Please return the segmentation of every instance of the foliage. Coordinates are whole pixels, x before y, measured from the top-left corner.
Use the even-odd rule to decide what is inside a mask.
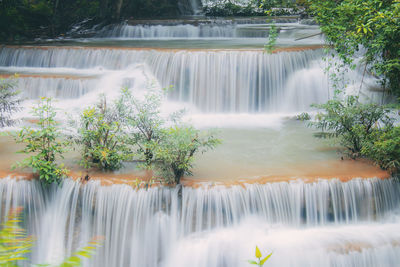
[[[354,54],[362,48],[365,49],[364,60],[366,68],[381,79],[383,85],[394,93],[400,96],[400,0],[390,0],[386,1],[376,0],[368,0],[364,1],[354,0],[309,0],[309,7],[311,12],[315,17],[327,39],[336,51],[338,56],[347,64],[352,64]]]
[[[15,209],[10,212],[5,222],[1,224],[0,237],[0,266],[9,267],[13,267],[17,266],[16,261],[28,259],[24,256],[31,251],[30,250],[33,241],[31,237],[27,237],[25,229],[18,227],[21,220],[20,215],[22,209]]]
[[[183,10],[182,2],[180,2],[177,0],[118,0],[122,1],[121,10],[121,18],[128,18],[132,17],[137,18],[144,18],[167,17],[175,17],[180,15],[186,12],[190,12],[190,10]],[[115,16],[116,10],[114,9],[113,15]],[[114,1],[108,1],[112,4]]]
[[[70,0],[66,1],[56,0],[0,0],[0,40],[13,41],[20,41],[25,39],[55,37],[70,30],[74,24],[75,25],[84,21],[88,22],[86,26],[90,28],[100,23],[105,23],[134,17],[137,18],[151,18],[155,16],[174,16],[179,15],[179,5],[178,0],[76,0]]]
[[[400,126],[395,127],[388,127],[388,129],[384,129],[379,131],[375,131],[371,136],[370,140],[364,143],[364,145],[361,150],[361,154],[373,160],[383,169],[389,170],[391,173],[395,173],[399,172],[400,168]]]
[[[325,111],[316,115],[316,121],[311,124],[323,131],[327,130],[331,132],[322,133],[322,136],[330,138],[334,137],[338,138],[340,144],[347,148],[351,157],[354,158],[359,156],[365,142],[379,126],[384,127],[392,125],[392,121],[388,116],[389,111],[382,106],[375,104],[361,104],[357,96],[347,96],[342,100],[336,97],[324,104],[314,105],[316,107]]]
[[[293,1],[287,0],[264,0],[250,1],[246,6],[239,2],[221,0],[219,1],[213,2],[213,5],[207,5],[203,7],[203,13],[207,16],[263,16],[267,10],[270,16],[275,16],[291,15],[299,13],[294,2]]]
[[[256,247],[255,253],[255,257],[259,260],[257,261],[251,260],[247,261],[251,264],[259,266],[264,266],[265,262],[271,257],[272,253],[272,252],[262,259],[261,258],[263,257],[262,254],[259,249],[257,245]]]
[[[105,170],[115,170],[122,167],[122,161],[128,158],[130,152],[125,143],[127,137],[124,131],[122,123],[122,117],[116,105],[108,106],[104,96],[102,96],[97,106],[86,108],[81,115],[78,125],[78,135],[72,138],[78,145],[82,145],[83,147],[81,164],[86,168],[96,167]]]
[[[10,126],[14,124],[14,122],[11,118],[12,113],[17,112],[20,108],[19,109],[20,100],[16,96],[20,93],[15,88],[17,84],[15,79],[11,78],[12,79],[4,79],[0,78],[0,128],[7,126]]]
[[[160,142],[162,128],[166,122],[162,117],[160,108],[161,104],[162,96],[160,92],[152,91],[146,94],[144,100],[141,100],[133,96],[131,92],[127,89],[122,89],[121,95],[116,104],[118,110],[120,114],[123,114],[124,120],[129,132],[129,143],[133,145],[137,146],[136,155],[139,159],[144,160],[144,167],[150,170],[153,159],[153,153],[151,147]]]
[[[270,10],[274,8],[295,8],[296,6],[294,2],[290,0],[264,0],[262,1],[262,5],[266,10]]]
[[[44,38],[60,36],[74,28],[74,33],[79,33],[90,34],[90,29],[101,24],[116,22],[120,22],[127,19],[144,19],[165,17],[167,18],[176,17],[180,15],[189,15],[192,11],[189,2],[177,0],[70,0],[66,1],[56,0],[0,0],[0,40],[5,40],[10,42],[36,38]],[[203,13],[207,16],[263,16],[265,10],[276,7],[277,9],[272,10],[273,15],[289,15],[296,11],[293,1],[287,0],[257,0],[251,1],[246,5],[241,4],[240,1],[221,0],[212,5],[203,6]],[[259,6],[264,3],[262,8]]]
[[[268,37],[268,41],[264,46],[267,52],[271,54],[273,50],[275,47],[276,42],[278,37],[278,31],[275,23],[272,23],[270,29]]]
[[[303,121],[307,121],[311,119],[311,116],[306,112],[304,112],[296,116],[296,120]]]
[[[266,22],[271,24],[269,31],[267,44],[264,45],[265,50],[270,54],[272,53],[275,47],[277,39],[279,35],[279,30],[276,25],[275,21],[273,20],[273,16],[281,16],[286,15],[297,14],[299,10],[297,9],[295,4],[291,1],[279,0],[264,0],[261,5],[264,11],[268,18]]]
[[[210,149],[214,149],[221,141],[209,133],[203,133],[191,126],[174,126],[162,131],[163,135],[159,143],[153,143],[153,149],[156,162],[156,169],[162,178],[168,183],[174,183],[179,184],[181,179],[184,175],[191,175],[191,168],[193,167],[194,155],[197,153],[203,153]]]
[[[213,5],[204,6],[203,9],[203,13],[207,16],[260,16],[264,15],[264,11],[263,9],[258,7],[260,5],[256,4],[250,3],[246,5],[245,6],[233,3],[229,1],[220,1]]]
[[[161,180],[155,179],[151,179],[148,181],[143,181],[137,178],[131,184],[132,187],[137,190],[143,188],[147,189],[150,188],[157,183],[160,183],[161,185]]]
[[[151,90],[145,95],[143,100],[133,96],[129,90],[123,88],[121,96],[116,105],[123,117],[129,133],[129,144],[136,147],[135,157],[145,162],[138,166],[145,169],[155,169],[166,183],[180,183],[180,179],[186,174],[191,174],[190,169],[191,169],[194,155],[199,151],[204,152],[208,149],[214,148],[220,141],[211,135],[201,135],[200,131],[190,126],[177,126],[181,120],[184,110],[179,110],[163,118],[160,109],[163,96],[162,91],[155,91]],[[175,125],[168,128],[167,125]],[[152,184],[146,184],[147,187]]]
[[[23,37],[31,37],[39,35],[38,29],[44,30],[44,28],[49,28],[53,11],[49,0],[36,0],[32,1],[22,0],[2,0],[0,3],[0,40],[9,40],[20,39]]]
[[[38,173],[41,180],[47,183],[59,182],[61,178],[65,176],[68,171],[61,165],[56,165],[56,158],[59,157],[63,158],[62,154],[65,152],[66,143],[59,140],[61,136],[58,126],[59,124],[55,121],[56,111],[53,106],[51,98],[42,98],[38,104],[38,106],[33,108],[33,114],[37,120],[37,125],[38,129],[33,129],[30,127],[24,127],[15,137],[16,142],[26,144],[25,148],[18,153],[28,154],[35,153],[21,162],[17,163],[18,166],[25,167],[31,167],[35,173]]]
[[[32,237],[27,236],[26,231],[18,225],[21,221],[21,215],[22,209],[17,207],[17,209],[11,210],[6,221],[1,224],[0,237],[0,266],[7,267],[18,267],[17,262],[21,260],[27,260],[25,255],[30,252],[33,241]],[[73,253],[73,255],[63,261],[58,267],[76,267],[81,266],[83,258],[91,258],[92,254],[101,243],[102,239],[100,238],[94,238],[88,245]],[[36,266],[52,266],[47,264],[40,264]]]
[[[87,259],[91,258],[97,248],[101,244],[102,240],[102,238],[95,238],[89,242],[87,246],[83,247],[77,251],[72,254],[73,255],[64,260],[65,261],[58,266],[59,267],[73,267],[82,266],[82,260],[83,258],[87,258]]]
[[[113,170],[120,168],[124,160],[132,159],[144,162],[137,167],[148,170],[158,169],[162,177],[167,183],[179,182],[182,176],[190,173],[194,155],[199,151],[203,152],[216,146],[220,141],[211,135],[202,135],[200,131],[190,126],[181,127],[177,126],[183,116],[183,109],[173,113],[164,118],[161,113],[161,104],[163,93],[151,90],[141,99],[135,96],[127,89],[122,89],[121,95],[111,107],[107,107],[104,97],[97,107],[86,109],[81,116],[77,136],[73,138],[77,144],[83,146],[83,166],[88,167],[96,166],[102,169]],[[152,185],[153,181],[143,184],[137,181],[134,187],[148,187]]]

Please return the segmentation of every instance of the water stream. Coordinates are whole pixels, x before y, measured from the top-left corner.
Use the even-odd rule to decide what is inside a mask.
[[[396,229],[400,226],[398,184],[396,180],[357,179],[344,183],[334,180],[322,180],[308,184],[301,181],[242,186],[201,188],[183,188],[181,199],[177,189],[161,188],[137,191],[127,185],[100,186],[99,182],[90,182],[84,185],[70,180],[64,181],[62,185],[43,189],[37,182],[2,179],[0,183],[0,196],[3,201],[2,216],[13,206],[24,206],[30,231],[38,238],[31,258],[36,262],[56,263],[77,246],[83,245],[94,236],[102,236],[106,239],[95,257],[87,262],[88,266],[200,266],[208,267],[235,266],[247,266],[246,260],[251,256],[255,244],[268,251],[275,251],[268,266],[395,266],[400,258],[399,249],[400,235]]]
[[[120,267],[222,267],[249,266],[247,260],[252,259],[256,244],[265,252],[274,252],[266,266],[397,266],[400,261],[399,183],[395,178],[379,179],[372,177],[342,181],[338,179],[322,180],[316,178],[327,175],[321,171],[328,160],[336,162],[324,171],[345,166],[327,145],[312,139],[312,131],[289,118],[309,109],[311,103],[322,103],[333,96],[324,67],[323,38],[319,36],[297,42],[298,38],[318,32],[318,27],[293,22],[279,23],[280,35],[277,45],[285,50],[271,55],[262,50],[270,25],[258,22],[227,20],[223,23],[189,23],[165,22],[157,24],[115,25],[104,28],[92,38],[49,40],[23,46],[0,46],[0,75],[19,73],[18,86],[22,92],[24,109],[15,116],[24,122],[31,120],[29,107],[42,96],[55,97],[61,121],[65,121],[64,111],[76,114],[85,107],[96,102],[99,94],[104,93],[110,101],[117,96],[121,87],[127,87],[135,94],[141,94],[150,88],[174,87],[162,107],[168,111],[183,107],[187,109],[187,119],[200,128],[219,127],[226,142],[208,158],[202,156],[197,163],[194,179],[239,179],[280,174],[293,180],[263,184],[244,183],[230,186],[204,184],[198,188],[184,187],[180,194],[177,188],[158,187],[147,190],[136,190],[128,185],[102,186],[98,180],[84,184],[68,179],[58,186],[42,187],[37,181],[0,179],[0,219],[4,217],[12,207],[24,206],[24,225],[37,239],[31,255],[32,263],[56,263],[97,235],[104,237],[104,242],[92,259],[85,261],[84,266]],[[372,77],[366,77],[360,93],[360,73],[357,69],[346,76],[350,82],[349,90],[360,94],[367,101],[382,101],[382,93],[368,89],[377,85]],[[298,164],[315,178],[307,181],[295,178],[300,176]],[[353,168],[353,177],[357,177],[363,167]],[[8,163],[9,149],[1,157]],[[1,138],[0,148],[9,145]]]

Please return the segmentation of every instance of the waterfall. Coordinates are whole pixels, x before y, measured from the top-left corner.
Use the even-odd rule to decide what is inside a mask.
[[[258,50],[155,50],[147,49],[143,50],[110,48],[46,47],[2,47],[0,51],[0,65],[5,69],[11,69],[16,72],[23,71],[40,72],[44,70],[51,73],[63,71],[104,73],[127,72],[133,66],[140,66],[156,78],[163,88],[173,85],[174,89],[170,96],[170,100],[190,103],[203,112],[230,112],[234,113],[294,111],[307,110],[311,103],[328,100],[328,90],[325,76],[321,71],[313,72],[305,81],[300,73],[317,68],[321,69],[320,63],[322,55],[322,50],[312,50],[271,54]],[[301,84],[308,85],[301,93],[297,93],[295,99],[287,96],[289,90],[295,90]],[[92,91],[89,85],[83,89],[69,89],[79,91],[68,95],[77,95]],[[114,80],[114,84],[121,84],[124,77],[117,74],[118,80]],[[288,86],[288,82],[292,80],[292,77],[298,77],[294,86]],[[32,92],[31,95],[40,95],[40,92]],[[77,84],[81,82],[70,82]]]
[[[63,99],[77,99],[83,95],[95,90],[96,85],[96,81],[89,79],[62,78],[54,77],[47,78],[43,78],[39,77],[22,77],[18,78],[18,88],[22,93],[22,99],[37,99],[41,97],[49,97]]]
[[[268,265],[273,266],[391,266],[400,260],[399,247],[400,235],[397,230],[400,225],[400,217],[392,214],[398,211],[400,198],[398,192],[400,184],[395,179],[357,179],[342,183],[337,180],[321,180],[310,184],[301,181],[226,187],[222,186],[193,188],[183,187],[181,201],[177,189],[161,187],[138,191],[126,185],[101,186],[99,182],[93,181],[83,184],[67,179],[59,186],[42,188],[37,181],[18,181],[10,179],[0,179],[1,216],[5,215],[11,207],[24,206],[30,232],[38,239],[31,255],[35,262],[56,263],[76,248],[83,245],[94,236],[103,236],[105,240],[93,259],[85,262],[85,266],[202,266],[206,267],[237,266],[247,266],[248,255],[252,255],[257,240],[259,247],[275,252]]]
[[[271,24],[267,24],[264,19],[237,19],[232,21],[220,20],[167,21],[163,21],[162,24],[152,24],[151,21],[139,21],[140,24],[130,25],[126,23],[122,24],[114,24],[108,25],[103,28],[96,34],[96,38],[112,38],[135,39],[189,39],[208,38],[212,39],[231,38],[263,38],[265,41],[268,36]],[[288,21],[281,19],[277,19],[275,24],[278,28],[279,33],[278,38],[279,44],[283,40],[293,45],[293,40],[297,38],[306,37],[320,32],[319,26],[313,25],[305,25],[299,22],[288,19]],[[315,36],[313,37],[304,39],[296,44],[324,44],[323,36]]]
[[[257,25],[247,25],[227,24],[223,25],[219,24],[200,24],[198,25],[184,24],[182,25],[112,25],[104,28],[97,35],[98,37],[119,38],[127,38],[140,39],[145,38],[149,39],[166,38],[266,38],[268,35],[268,29]]]
[[[91,38],[40,41],[50,46],[0,46],[0,76],[19,73],[18,84],[23,100],[20,111],[13,116],[24,124],[32,122],[29,112],[35,100],[43,96],[56,98],[57,120],[63,123],[76,117],[83,108],[96,102],[99,94],[104,94],[109,103],[118,96],[121,88],[128,88],[136,96],[143,96],[149,87],[162,88],[175,87],[162,104],[162,113],[184,107],[189,109],[184,119],[200,128],[221,127],[226,137],[221,149],[197,166],[200,174],[193,180],[205,178],[233,179],[237,177],[272,177],[286,167],[289,174],[275,176],[293,178],[292,171],[302,177],[302,167],[313,168],[313,164],[330,165],[325,169],[330,172],[333,166],[352,168],[351,175],[358,172],[359,165],[336,164],[334,153],[312,139],[312,133],[300,122],[285,118],[308,110],[311,103],[322,103],[332,97],[328,76],[323,70],[327,63],[323,61],[323,36],[295,40],[321,32],[318,26],[298,23],[296,17],[275,19],[279,32],[277,43],[280,53],[268,54],[262,48],[270,29],[264,18],[239,18],[225,19],[191,18],[147,21],[130,20],[134,25],[108,25]],[[28,261],[21,261],[22,266],[46,263],[56,265],[97,236],[103,237],[104,241],[91,259],[84,259],[84,267],[245,267],[252,258],[256,244],[264,254],[274,252],[265,266],[357,267],[396,266],[400,261],[400,182],[396,179],[354,179],[343,183],[338,179],[306,181],[302,180],[261,184],[244,183],[228,186],[200,183],[193,187],[174,188],[163,186],[137,190],[128,184],[101,185],[100,181],[80,182],[65,178],[59,185],[44,186],[37,180],[2,178],[0,182],[0,221],[4,222],[9,211],[17,207],[23,207],[21,223],[35,239]],[[346,92],[360,95],[363,101],[385,101],[378,87],[371,93],[368,88],[375,86],[376,80],[357,69],[348,72],[343,80],[350,81]],[[197,14],[203,6],[217,5],[217,0],[183,0],[178,3],[181,14]],[[232,0],[236,4],[247,6],[250,0]],[[9,140],[0,144],[7,149],[3,154],[7,157]],[[131,172],[127,167],[120,175]],[[164,48],[130,48],[133,47],[160,47]]]

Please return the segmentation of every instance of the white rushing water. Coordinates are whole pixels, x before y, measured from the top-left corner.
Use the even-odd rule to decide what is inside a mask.
[[[84,262],[84,266],[109,267],[245,267],[253,257],[256,244],[266,253],[274,252],[266,266],[308,266],[357,267],[396,266],[400,261],[400,245],[399,182],[394,179],[356,179],[346,182],[333,179],[306,183],[298,181],[225,187],[221,186],[179,189],[163,187],[137,191],[126,185],[101,186],[99,182],[91,181],[85,184],[66,179],[61,184],[45,188],[36,181],[6,179],[0,179],[0,220],[4,218],[11,208],[24,207],[24,224],[36,240],[30,257],[33,263],[57,263],[96,236],[104,236],[104,241],[93,258]],[[186,106],[191,122],[200,127],[221,127],[236,138],[227,140],[227,149],[214,155],[215,162],[205,162],[198,176],[209,177],[208,168],[236,165],[238,176],[268,175],[277,164],[289,169],[305,159],[310,169],[323,158],[329,160],[331,155],[318,153],[319,145],[308,145],[312,133],[285,126],[283,117],[309,110],[310,103],[323,103],[333,95],[329,85],[322,49],[271,54],[244,46],[242,40],[250,39],[250,43],[269,33],[265,25],[244,25],[229,22],[224,25],[211,24],[197,25],[124,25],[106,28],[98,34],[97,39],[81,39],[74,43],[88,46],[49,46],[45,47],[21,46],[0,46],[0,74],[21,73],[17,86],[22,92],[24,109],[18,114],[17,118],[29,118],[29,111],[36,99],[44,96],[57,98],[55,105],[63,111],[76,114],[83,108],[96,102],[99,94],[104,94],[109,101],[117,96],[121,87],[127,87],[136,95],[142,95],[149,88],[175,87],[162,107],[170,110]],[[240,39],[238,49],[138,49],[124,48],[143,38],[158,44],[164,38],[176,39],[171,43],[181,48],[188,44],[181,38],[191,38],[208,48],[223,39],[233,43]],[[383,99],[379,92],[371,92],[365,88],[374,86],[375,80],[370,77],[365,77],[362,91],[360,74],[357,70],[348,74],[349,92],[360,95],[365,101],[379,101]],[[281,26],[279,45],[292,45],[295,39],[319,30],[316,26],[304,27],[295,23]],[[301,44],[321,44],[322,36],[317,36]],[[196,1],[186,1],[184,9],[196,10]],[[227,175],[228,170],[215,170],[212,175],[222,171]],[[230,163],[223,165],[220,157]],[[229,144],[233,140],[242,144]],[[208,44],[212,38],[216,42]]]
[[[117,25],[109,25],[100,30],[96,35],[97,38],[114,38],[137,39],[158,39],[163,38],[170,39],[179,38],[177,39],[204,38],[264,38],[268,37],[271,25],[262,20],[253,22],[249,21],[245,24],[238,22],[232,22],[228,23],[225,21],[205,22],[201,22],[194,24],[177,24],[167,25],[163,24],[155,25],[140,24],[136,25],[123,24]],[[284,40],[289,40],[293,43],[293,39],[317,34],[321,31],[318,26],[314,26],[304,25],[297,22],[295,23],[276,23],[275,25],[278,29],[279,33],[277,42],[280,43]],[[298,43],[306,42],[309,44],[323,44],[322,36],[318,35]]]
[[[30,118],[30,107],[36,99],[42,96],[57,98],[57,107],[65,111],[59,114],[79,112],[83,108],[96,102],[99,94],[104,94],[110,99],[115,99],[123,86],[129,88],[137,95],[150,88],[174,88],[169,94],[169,100],[165,105],[165,110],[170,111],[185,107],[188,112],[188,119],[200,127],[254,127],[276,125],[282,118],[310,110],[310,105],[314,103],[323,103],[333,95],[327,74],[323,70],[326,64],[322,59],[323,53],[322,49],[269,54],[259,50],[208,50],[134,49],[95,47],[6,47],[0,48],[0,71],[8,73],[21,73],[26,75],[19,78],[19,87],[22,91],[22,98],[30,100],[23,103],[24,108],[16,118]],[[363,90],[359,93],[362,76],[357,70],[347,74],[350,85],[347,89],[354,94],[358,94],[366,101],[385,102],[381,92],[367,90],[376,84],[376,79],[369,77],[364,78]]]
[[[21,97],[24,99],[38,99],[43,96],[61,99],[76,99],[96,89],[95,87],[98,82],[91,79],[83,79],[61,78],[54,77],[50,78],[30,77],[20,77],[18,80],[18,88],[21,92]]]
[[[185,25],[173,25],[169,26],[161,25],[119,25],[106,27],[98,33],[98,37],[107,37],[138,38],[190,38],[213,37],[223,38],[230,37],[238,37],[237,27],[230,25],[219,26],[217,25],[200,25],[198,26],[187,24]],[[261,32],[253,37],[266,37],[265,32]]]
[[[100,186],[99,182],[90,182],[84,185],[67,179],[59,186],[43,189],[37,182],[0,179],[1,216],[5,215],[11,207],[24,206],[29,231],[38,239],[31,255],[34,262],[56,263],[95,236],[101,236],[105,239],[93,259],[85,262],[85,266],[166,266],[202,266],[206,267],[247,266],[247,259],[252,259],[255,246],[274,253],[267,266],[395,266],[400,258],[400,234],[397,230],[400,225],[399,208],[399,184],[396,180],[358,179],[343,183],[336,180],[322,180],[313,183],[285,182],[260,185],[233,186],[229,188],[221,186],[206,188],[183,188],[181,199],[178,189],[158,188],[137,191],[127,185]]]
[[[78,70],[72,72],[73,76],[81,68],[83,73],[98,72],[102,77],[97,84],[110,86],[108,91],[118,91],[118,86],[134,86],[136,81],[146,79],[149,83],[155,80],[163,87],[173,86],[175,90],[171,94],[170,100],[188,103],[195,106],[200,111],[209,113],[216,112],[232,112],[236,113],[257,112],[291,112],[307,110],[312,103],[320,103],[328,99],[328,89],[327,80],[320,66],[322,51],[284,52],[270,55],[261,51],[222,50],[218,51],[206,50],[193,51],[153,50],[136,50],[93,48],[37,48],[27,47],[23,48],[5,47],[0,50],[0,66],[9,71],[33,73],[46,71],[50,74],[59,73],[67,68]],[[89,92],[93,92],[94,82],[66,79],[44,79],[36,78],[29,80],[34,82],[23,82],[24,91],[31,97],[42,95],[51,96],[55,95],[61,99],[70,98],[74,95],[78,98]],[[110,80],[104,84],[104,79]]]

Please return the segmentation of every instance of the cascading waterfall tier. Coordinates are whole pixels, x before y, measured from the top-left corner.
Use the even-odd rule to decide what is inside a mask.
[[[92,79],[80,78],[74,78],[42,77],[39,76],[35,77],[22,77],[18,78],[18,88],[22,93],[22,99],[37,99],[44,96],[49,97],[61,99],[77,99],[83,95],[95,90],[96,84],[98,82]]]
[[[400,198],[398,192],[400,185],[395,179],[357,179],[346,182],[335,180],[322,180],[312,183],[305,183],[301,181],[226,187],[221,186],[197,188],[184,187],[180,195],[179,190],[161,187],[138,191],[126,185],[101,186],[99,182],[94,181],[83,184],[67,179],[61,185],[43,189],[36,181],[1,179],[0,183],[1,213],[3,217],[13,207],[24,206],[30,233],[36,235],[37,241],[31,256],[35,262],[55,263],[95,236],[104,236],[105,241],[93,259],[85,262],[85,266],[175,266],[202,266],[207,267],[246,266],[256,244],[262,248],[275,251],[268,265],[274,266],[394,266],[400,259],[400,233],[396,230],[400,225],[400,218],[392,214],[398,210]]]
[[[104,28],[96,35],[97,37],[120,38],[127,38],[140,39],[147,38],[151,39],[160,38],[266,38],[268,35],[268,29],[258,29],[254,26],[250,27],[229,24],[225,25],[202,24],[196,25],[185,24],[183,25],[112,25]]]
[[[228,23],[225,21],[192,21],[188,23],[181,22],[181,24],[171,23],[163,21],[163,24],[137,24],[132,25],[126,24],[108,25],[101,29],[95,36],[98,38],[114,38],[137,39],[172,39],[177,38],[181,39],[202,38],[218,39],[225,38],[266,38],[268,37],[271,24],[268,24],[263,21],[236,21]],[[310,36],[320,32],[318,26],[305,25],[296,21],[291,23],[283,23],[276,21],[280,23],[275,24],[279,31],[278,42],[279,43],[285,40],[293,45],[293,39]],[[324,44],[323,39],[320,37],[311,36],[314,38],[306,38],[307,40],[299,44]]]
[[[106,48],[54,47],[2,47],[0,51],[0,65],[3,69],[12,68],[14,72],[32,70],[44,70],[51,71],[68,68],[77,71],[87,69],[93,69],[99,71],[123,71],[133,66],[141,66],[154,75],[163,87],[168,87],[172,85],[175,89],[171,94],[171,100],[190,103],[203,112],[267,112],[307,110],[312,103],[320,103],[328,99],[328,85],[320,65],[322,50],[310,50],[294,52],[284,52],[273,54],[266,53],[261,50],[166,50]],[[83,93],[90,90],[79,90]],[[303,75],[295,75],[301,71]],[[119,80],[114,82],[119,85]]]

